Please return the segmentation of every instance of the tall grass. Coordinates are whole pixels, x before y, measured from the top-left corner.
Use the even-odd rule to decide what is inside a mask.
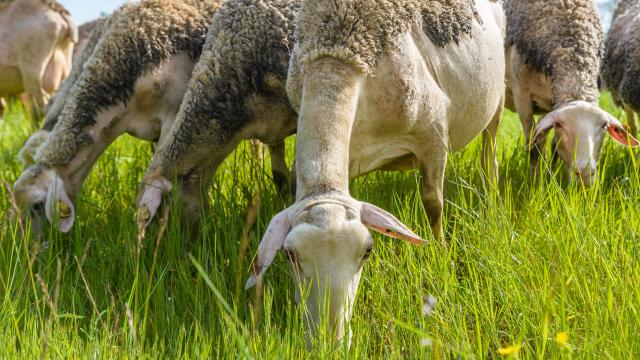
[[[640,246],[637,241],[640,230],[640,182],[635,154],[608,141],[601,160],[601,181],[589,190],[565,184],[559,174],[539,181],[530,180],[519,122],[514,114],[506,113],[500,136],[501,179],[497,191],[486,188],[481,174],[479,141],[451,157],[447,173],[445,221],[448,249],[435,242],[420,248],[375,235],[376,248],[364,272],[352,324],[353,342],[350,350],[320,341],[310,353],[306,348],[302,315],[293,301],[294,288],[284,256],[279,256],[267,274],[263,294],[243,290],[251,258],[270,218],[290,203],[275,192],[268,175],[253,160],[245,143],[220,168],[207,199],[211,206],[202,212],[202,227],[185,231],[176,212],[166,213],[166,221],[157,221],[142,237],[138,236],[133,205],[137,186],[152,154],[149,145],[129,137],[121,138],[99,161],[78,197],[78,219],[72,232],[65,236],[45,226],[37,234],[30,223],[16,220],[8,187],[21,173],[15,155],[31,130],[22,110],[14,106],[0,123],[0,335],[0,357],[17,358],[331,358],[481,358],[505,356],[528,358],[632,358],[640,356]],[[419,175],[415,172],[375,173],[351,182],[352,195],[391,210],[424,237],[431,237],[419,196]],[[256,224],[246,227],[247,212],[259,191],[260,203]],[[248,252],[240,253],[244,233],[249,243]],[[605,95],[602,106],[618,115]],[[438,301],[423,306],[429,294]],[[289,162],[294,146],[289,142]]]

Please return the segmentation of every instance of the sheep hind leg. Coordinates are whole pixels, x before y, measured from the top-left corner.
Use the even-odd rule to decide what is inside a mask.
[[[630,131],[633,136],[637,136],[637,124],[635,118],[635,113],[630,107],[626,106],[624,108],[626,115],[627,119],[627,123]]]

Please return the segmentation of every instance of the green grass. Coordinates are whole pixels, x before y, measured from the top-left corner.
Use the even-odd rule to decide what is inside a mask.
[[[500,358],[499,349],[518,345],[520,358],[632,358],[640,356],[640,246],[637,242],[640,229],[640,180],[634,153],[607,141],[601,161],[601,182],[587,190],[564,184],[558,175],[536,183],[528,178],[528,164],[517,116],[507,112],[501,129],[500,150],[501,178],[498,191],[487,190],[482,182],[479,141],[451,157],[447,173],[445,221],[449,247],[445,249],[435,242],[421,248],[375,235],[376,248],[364,271],[352,324],[354,335],[350,351],[321,341],[311,353],[306,350],[301,313],[293,302],[293,288],[284,256],[280,254],[266,276],[264,296],[256,302],[255,291],[243,291],[252,255],[270,218],[289,204],[275,192],[268,176],[252,163],[246,143],[223,164],[208,195],[212,207],[203,214],[202,228],[190,236],[182,231],[177,214],[171,212],[166,232],[160,238],[161,226],[155,223],[139,243],[133,206],[138,183],[151,156],[149,145],[129,137],[122,138],[100,159],[78,198],[78,219],[72,232],[65,236],[45,227],[39,236],[31,232],[29,223],[21,225],[14,217],[7,188],[22,171],[15,157],[30,129],[21,109],[13,107],[0,123],[0,328],[0,358],[236,358],[240,357],[271,358]],[[431,237],[419,196],[419,178],[416,172],[375,173],[352,182],[352,195],[391,210],[424,237]],[[249,253],[240,252],[249,201],[258,189],[263,194],[257,222],[248,229]],[[438,302],[430,316],[422,315],[423,297],[434,295]],[[602,105],[614,114],[620,113],[605,95]],[[561,346],[555,336],[565,331],[569,342]]]

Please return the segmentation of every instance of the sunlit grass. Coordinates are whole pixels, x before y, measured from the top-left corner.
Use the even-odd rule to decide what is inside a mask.
[[[507,356],[525,358],[632,358],[640,356],[640,246],[636,243],[640,229],[640,183],[635,153],[607,141],[601,161],[601,182],[587,190],[563,183],[561,174],[535,182],[528,178],[528,164],[517,116],[507,112],[500,136],[501,179],[497,193],[486,188],[481,174],[479,141],[451,157],[447,173],[445,221],[448,249],[435,242],[421,248],[375,235],[376,248],[364,272],[352,325],[354,337],[350,351],[321,342],[307,352],[301,313],[293,302],[294,289],[284,255],[279,257],[267,274],[264,295],[255,307],[255,291],[243,291],[250,261],[270,218],[290,203],[277,194],[266,172],[257,171],[246,143],[223,164],[209,193],[210,209],[203,211],[203,227],[188,235],[179,225],[179,214],[170,213],[165,235],[158,238],[161,226],[157,222],[148,230],[139,253],[134,204],[138,184],[151,156],[151,146],[130,137],[123,137],[100,159],[78,198],[78,221],[70,235],[60,235],[47,227],[37,236],[13,218],[8,188],[22,171],[15,157],[31,128],[20,107],[12,107],[0,125],[0,357],[35,358],[97,357],[102,358],[241,358],[346,358],[482,358]],[[419,175],[415,172],[375,173],[352,182],[352,195],[392,211],[424,237],[431,237],[419,196]],[[242,258],[239,251],[249,203],[257,191],[262,192],[258,221],[249,229],[250,249]],[[431,295],[437,300],[430,311],[423,311],[425,297]],[[618,117],[620,113],[605,95],[602,105]],[[290,162],[293,145],[288,144]]]

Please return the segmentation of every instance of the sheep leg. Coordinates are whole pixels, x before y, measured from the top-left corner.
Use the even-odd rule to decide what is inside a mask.
[[[635,113],[630,107],[626,106],[624,108],[627,117],[627,121],[630,131],[633,136],[637,136],[637,126],[635,118]]]
[[[7,105],[6,106],[6,102],[4,98],[0,97],[0,118],[2,118],[5,109]]]
[[[502,115],[503,101],[501,101],[495,115],[483,133],[483,168],[490,182],[494,186],[498,184],[499,176],[499,167],[496,156],[497,148],[497,139],[499,127],[502,119]]]
[[[210,202],[206,201],[208,190],[210,188],[217,167],[205,165],[193,170],[187,180],[181,182],[181,189],[180,193],[183,212],[183,220],[189,223],[192,227],[197,225],[201,206],[205,211],[209,208]]]
[[[272,173],[273,180],[277,189],[281,195],[290,195],[292,188],[290,173],[285,160],[285,145],[284,140],[268,146],[271,157]]]
[[[530,173],[535,179],[538,174],[538,165],[541,154],[540,148],[535,144],[531,143],[534,135],[535,127],[533,107],[533,104],[529,95],[522,92],[516,87],[514,87],[513,92],[515,105],[522,125],[525,138],[525,143],[528,149],[530,164]]]
[[[444,150],[440,156],[435,157],[433,153],[428,161],[423,161],[421,166],[422,180],[422,191],[421,195],[423,203],[432,231],[434,238],[439,239],[443,245],[446,245],[443,229],[442,216],[444,205],[443,189],[444,183],[445,171],[447,159],[447,152]]]

